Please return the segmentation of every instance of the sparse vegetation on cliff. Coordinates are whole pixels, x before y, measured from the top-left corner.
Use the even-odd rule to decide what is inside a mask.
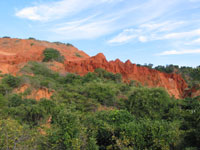
[[[43,51],[44,59],[43,57],[43,62],[56,61],[60,62],[64,62],[65,59],[64,56],[62,56],[58,50],[51,48],[47,48]]]

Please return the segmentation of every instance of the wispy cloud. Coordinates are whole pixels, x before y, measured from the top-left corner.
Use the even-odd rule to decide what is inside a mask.
[[[110,19],[109,19],[93,21],[92,16],[91,18],[87,18],[80,21],[78,21],[68,22],[61,25],[59,25],[50,29],[51,32],[54,32],[65,37],[65,39],[72,39],[70,40],[77,39],[90,39],[104,35],[112,31],[110,28],[111,28],[110,23],[114,20]],[[114,29],[113,27],[112,29]]]
[[[200,54],[200,49],[193,49],[189,50],[178,50],[180,51],[176,50],[165,51],[158,54],[156,54],[161,56],[166,55],[177,55],[190,54]]]
[[[189,38],[199,36],[200,36],[200,29],[194,29],[196,30],[192,30],[187,32],[182,32],[170,33],[160,37],[158,37],[158,39],[162,39],[160,40],[165,39],[174,39]]]
[[[139,30],[129,29],[125,29],[125,30],[112,39],[107,42],[110,43],[124,43],[129,41],[135,38],[137,38],[139,32],[142,32]]]
[[[200,45],[200,38],[196,38],[198,39],[195,39],[186,43],[186,45]]]
[[[157,40],[161,40],[175,38],[179,38],[187,36],[197,35],[199,33],[195,31],[194,31],[179,33],[170,33],[169,35],[169,32],[171,32],[184,24],[186,22],[180,21],[176,22],[170,21],[164,21],[166,22],[162,22],[158,23],[154,22],[142,24],[137,28],[135,29],[126,29],[124,30],[115,37],[108,41],[108,43],[124,43],[134,40],[141,42],[145,42]]]
[[[160,0],[151,0],[147,1],[141,0],[128,1],[122,0],[85,0],[84,2],[81,0],[61,0],[57,1],[44,3],[38,3],[34,6],[26,7],[16,12],[16,16],[21,18],[28,19],[34,21],[42,22],[46,23],[46,29],[53,34],[59,35],[66,39],[82,39],[95,38],[112,33],[116,31],[125,29],[138,24],[142,24],[162,15],[170,10],[171,6],[175,5],[180,0],[168,1],[164,3]],[[123,42],[133,39],[136,36],[131,34],[125,31],[115,39],[110,41],[112,44],[116,41]],[[138,39],[142,42],[144,42],[147,40],[145,36],[140,36]],[[115,7],[117,3],[122,3],[120,4]],[[51,20],[51,24],[47,23]],[[146,28],[145,24],[143,28]],[[153,28],[152,26],[147,28]],[[96,16],[93,14],[98,14]],[[159,4],[159,8],[157,7]],[[80,21],[76,20],[82,20]]]
[[[84,2],[81,0],[61,0],[59,1],[54,2],[50,2],[43,4],[38,4],[34,6],[28,7],[26,7],[16,12],[16,16],[27,19],[31,20],[40,21],[49,21],[59,19],[63,17],[67,17],[67,16],[76,14],[82,11],[95,6],[99,4],[106,3],[119,2],[123,0],[97,0],[85,0]]]

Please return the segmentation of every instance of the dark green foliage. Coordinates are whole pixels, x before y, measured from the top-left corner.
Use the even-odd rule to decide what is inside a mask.
[[[41,99],[39,103],[40,107],[44,110],[45,110],[47,114],[52,114],[56,105],[55,106],[55,102],[45,99]]]
[[[83,78],[83,82],[86,83],[94,81],[99,81],[100,80],[96,74],[94,73],[89,72],[89,73],[84,76]]]
[[[92,83],[87,85],[86,86],[83,91],[83,93],[86,97],[95,99],[100,103],[103,105],[105,105],[109,106],[114,105],[116,92],[113,88],[112,86],[104,84]]]
[[[10,92],[11,90],[11,88],[6,84],[0,84],[0,94],[4,95],[4,96]]]
[[[67,110],[61,110],[57,112],[55,116],[52,117],[53,121],[55,125],[55,129],[49,132],[49,142],[51,149],[68,150],[77,149],[81,149],[82,146],[84,146],[84,144],[82,140],[85,140],[80,138],[84,138],[84,135],[82,135],[82,130],[83,132],[80,122],[79,117],[80,116],[75,113],[73,113]]]
[[[78,53],[76,51],[75,56],[76,56],[81,58],[82,56]]]
[[[11,38],[9,36],[5,36],[2,38]]]
[[[44,55],[43,62],[56,61],[60,62],[64,62],[64,56],[62,56],[58,50],[51,48],[46,48],[43,52],[43,57]]]
[[[41,119],[45,117],[45,113],[44,108],[43,110],[40,106],[36,105],[32,105],[32,106],[21,107],[22,110],[24,111],[22,115],[23,115],[22,118],[22,120],[27,122],[28,123],[32,125],[37,125]]]
[[[67,77],[64,77],[63,81],[60,82],[64,82],[66,84],[81,84],[81,78],[82,80],[81,76],[74,74],[70,73],[65,76]]]
[[[156,88],[146,88],[141,86],[137,81],[133,81],[127,84],[122,82],[121,75],[110,73],[102,69],[97,69],[92,74],[91,72],[83,76],[69,73],[62,75],[53,71],[48,68],[49,63],[35,62],[30,62],[21,70],[22,76],[2,75],[3,78],[0,84],[0,150],[5,148],[1,141],[7,141],[9,149],[13,149],[13,145],[15,145],[15,137],[22,140],[16,145],[18,149],[65,150],[147,150],[197,150],[200,146],[200,104],[199,97],[193,99],[177,100],[170,97],[164,89]],[[53,92],[53,94],[50,99],[41,99],[38,101],[28,98],[32,91],[46,89]],[[23,93],[17,94],[11,93],[24,84],[30,86]],[[188,69],[182,69],[187,74],[192,75],[193,79],[198,80],[198,68],[193,75]],[[8,134],[8,139],[4,138]],[[169,68],[168,72],[172,72]]]
[[[170,100],[170,98],[166,91],[162,89],[157,89],[141,88],[137,88],[132,91],[132,92],[125,104],[128,110],[137,117],[142,118],[161,119],[164,117],[169,106]]]
[[[18,87],[20,84],[20,79],[17,77],[11,75],[7,75],[2,79],[2,83],[7,84],[9,87],[14,88]]]
[[[12,95],[11,96],[8,100],[9,101],[8,106],[11,107],[15,107],[20,106],[23,102],[22,97],[16,94]]]
[[[141,150],[147,149],[150,150],[169,150],[170,148],[174,148],[178,141],[179,135],[180,134],[178,128],[179,126],[175,123],[171,123],[164,121],[153,121],[146,119],[145,120],[141,120],[138,122],[131,122],[127,124],[122,125],[121,133],[123,138],[124,139],[120,142],[130,148]]]
[[[110,146],[110,149],[118,149],[117,142],[118,139],[120,139],[120,134],[121,128],[120,130],[121,125],[126,124],[134,120],[134,117],[128,112],[124,110],[113,110],[109,111],[106,111],[98,112],[93,116],[88,116],[86,120],[86,123],[89,128],[88,129],[88,134],[96,135],[97,144],[99,145],[99,149],[103,149],[101,150],[108,149]]]
[[[27,38],[30,40],[37,40],[35,38],[31,37]]]
[[[100,68],[96,69],[95,68],[95,73],[96,73],[98,77],[110,80],[112,80],[118,83],[122,81],[122,77],[121,74],[114,74],[110,72],[108,72]]]
[[[8,104],[6,103],[8,103],[6,98],[1,94],[0,95],[0,115],[1,113],[1,109],[5,108]],[[1,115],[0,119],[2,117]]]
[[[200,101],[197,99],[188,99],[184,100],[181,106],[184,111],[183,116],[184,119],[182,124],[181,129],[185,131],[184,138],[184,145],[181,146],[184,147],[200,147]]]
[[[69,46],[74,47],[72,44],[68,43],[65,45]]]

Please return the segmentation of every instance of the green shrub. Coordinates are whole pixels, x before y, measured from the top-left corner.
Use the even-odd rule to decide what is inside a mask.
[[[74,47],[72,44],[68,43],[65,45],[69,46]]]
[[[9,99],[9,104],[8,102],[9,107],[15,107],[20,106],[23,102],[22,97],[16,94],[12,95]]]
[[[118,74],[114,74],[110,72],[108,72],[105,70],[100,68],[96,68],[98,69],[95,69],[95,73],[96,73],[98,77],[105,79],[114,81],[118,83],[120,83],[122,81],[122,77],[121,74],[117,73]]]
[[[37,40],[35,38],[31,37],[27,38],[30,40]]]
[[[43,63],[37,62],[30,62],[25,66],[21,69],[22,74],[23,73],[32,73],[36,75],[44,76],[45,78],[49,77],[50,78],[57,79],[55,78],[59,77],[59,74],[53,71],[47,67],[48,66]]]
[[[51,147],[51,149],[67,150],[86,149],[84,148],[80,148],[84,146],[86,138],[82,131],[84,131],[81,124],[80,125],[79,115],[75,113],[73,113],[67,110],[62,110],[58,109],[60,110],[55,114],[57,115],[52,116],[53,122],[53,123],[57,123],[53,126],[51,127],[55,130],[50,130],[52,131],[48,133],[48,145],[52,146]]]
[[[10,75],[7,75],[2,79],[2,83],[6,84],[10,87],[12,88],[16,88],[19,87],[20,83],[20,78]]]
[[[8,94],[11,90],[11,88],[6,84],[0,84],[0,94],[4,95]]]
[[[44,55],[43,62],[56,61],[60,62],[64,62],[64,56],[62,56],[58,50],[51,48],[46,48],[43,52],[43,57]]]
[[[125,103],[127,109],[133,114],[137,117],[145,118],[158,119],[162,119],[162,116],[163,118],[165,114],[168,109],[168,107],[170,103],[170,98],[168,94],[164,89],[154,88],[135,88],[132,92],[128,99]]]
[[[78,53],[76,51],[75,56],[76,56],[81,58],[82,56]]]
[[[115,104],[116,96],[115,98],[116,92],[115,90],[111,85],[107,84],[96,83],[92,83],[87,85],[86,85],[82,92],[80,92],[86,96],[86,97],[95,99],[96,100],[101,104],[104,105],[110,106]]]
[[[145,120],[141,120],[137,122],[132,122],[125,124],[121,126],[121,133],[120,131],[121,137],[120,144],[130,149],[145,150],[168,150],[172,148],[175,148],[178,144],[178,140],[180,133],[179,129],[179,125],[175,123],[171,123],[164,121],[153,121],[146,119]]]
[[[2,38],[11,38],[9,36],[5,36]]]

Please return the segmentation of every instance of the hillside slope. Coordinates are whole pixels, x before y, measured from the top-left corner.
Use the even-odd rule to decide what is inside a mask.
[[[40,41],[32,39],[24,40],[19,39],[1,38],[0,41],[0,71],[3,73],[7,73],[16,74],[19,70],[21,68],[29,61],[42,61],[43,57],[42,54],[45,48],[54,48],[58,50],[65,58],[64,64],[54,63],[62,69],[54,69],[54,70],[59,71],[63,69],[66,72],[76,73],[81,75],[85,75],[89,72],[93,72],[97,68],[102,68],[110,72],[114,73],[118,73],[122,74],[124,81],[129,81],[134,80],[139,82],[144,85],[151,87],[162,87],[166,89],[170,95],[176,98],[182,98],[184,95],[184,91],[187,87],[187,85],[183,78],[180,75],[163,73],[146,67],[139,67],[135,64],[132,64],[129,60],[124,63],[118,59],[114,61],[107,61],[104,55],[101,53],[93,57],[89,57],[85,52],[79,50],[73,46],[68,44],[56,43],[52,43],[44,41]]]

